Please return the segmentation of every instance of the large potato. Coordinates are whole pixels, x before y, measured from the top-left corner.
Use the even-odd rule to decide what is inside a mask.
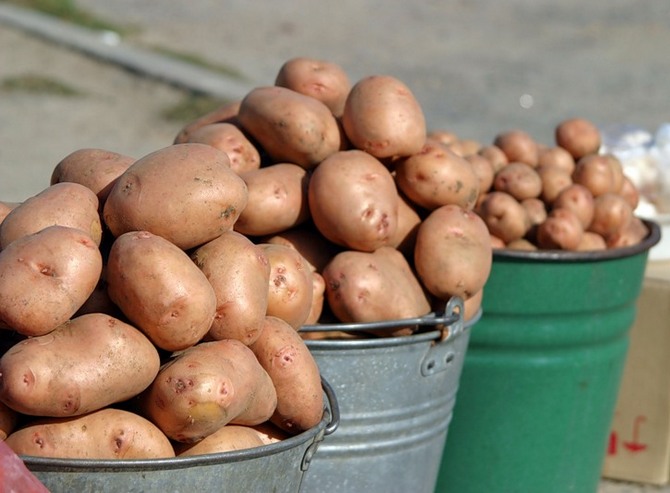
[[[266,86],[253,89],[244,97],[239,108],[238,119],[242,128],[252,136],[269,156],[273,162],[288,162],[297,164],[307,169],[311,169],[328,156],[342,147],[342,138],[340,128],[335,117],[327,106],[319,100],[284,87],[276,86]]]
[[[323,271],[323,276],[326,283],[326,298],[333,313],[341,322],[348,323],[369,322],[418,317],[430,312],[430,303],[420,283],[407,260],[399,251],[391,247],[381,247],[374,252],[344,251],[336,255]],[[408,332],[403,328],[397,335],[404,334]]]
[[[418,229],[414,253],[414,264],[419,278],[427,290],[439,299],[447,300],[453,296],[459,296],[465,301],[477,294],[484,286],[489,276],[492,265],[492,251],[490,235],[485,222],[475,213],[454,205],[447,205],[434,210],[423,221]]]
[[[146,231],[131,231],[120,236],[115,240],[110,250],[106,270],[107,287],[109,296],[135,326],[144,332],[155,345],[164,350],[173,351],[184,349],[197,343],[209,330],[215,317],[217,301],[214,289],[206,277],[185,252],[164,238]]]
[[[200,143],[210,145],[225,152],[229,156],[231,169],[239,174],[260,168],[261,164],[261,157],[258,150],[245,134],[237,125],[227,122],[218,122],[204,125],[192,131],[189,137],[184,143]]]
[[[428,142],[424,145],[420,152],[394,161],[395,179],[399,189],[413,202],[426,209],[431,210],[446,204],[455,204],[467,209],[472,209],[479,195],[479,179],[473,167],[468,160],[456,154],[443,145]]]
[[[29,338],[17,344],[0,358],[0,400],[18,412],[35,416],[61,417],[82,415],[134,397],[148,387],[156,376],[160,365],[158,352],[151,342],[136,328],[110,316],[94,313],[74,318],[45,335]]]
[[[15,453],[22,455],[53,458],[84,459],[102,460],[107,459],[153,459],[174,457],[174,450],[169,440],[158,428],[145,418],[135,413],[119,409],[107,408],[81,416],[64,418],[43,418],[30,423],[12,433],[5,441]]]
[[[373,75],[361,79],[353,85],[346,100],[342,116],[342,125],[348,139],[355,148],[365,151],[378,158],[387,158],[397,156],[407,156],[420,152],[426,140],[426,123],[423,110],[411,91],[403,82],[394,77],[385,75]]]
[[[48,333],[69,319],[83,304],[94,290],[102,273],[102,256],[97,246],[87,233],[75,228],[55,225],[47,227],[35,233],[15,240],[0,252],[0,327],[5,327],[27,336],[38,336]]]
[[[263,243],[259,245],[264,251],[270,264],[270,275],[268,283],[268,304],[266,314],[270,316],[275,316],[284,320],[296,329],[306,322],[312,309],[314,288],[312,270],[304,257],[295,249],[285,245]]]
[[[79,229],[88,234],[97,245],[101,244],[102,232],[100,216],[98,212],[98,199],[95,193],[87,187],[77,183],[64,182],[52,185],[13,208],[0,224],[0,249],[4,249],[11,242],[23,236],[37,232],[46,227],[56,225],[65,226]]]
[[[236,231],[249,236],[260,236],[274,234],[300,225],[310,218],[307,196],[309,177],[306,170],[302,167],[291,163],[279,163],[240,174],[248,189],[248,202],[246,207],[241,213],[234,227]]]
[[[189,249],[203,244],[231,229],[247,203],[247,188],[245,182],[230,168],[230,161],[226,153],[206,144],[187,143],[171,145],[153,152],[137,160],[117,180],[108,196],[103,209],[103,220],[115,237],[127,232],[144,230],[163,237],[183,249]]]
[[[394,180],[389,170],[376,158],[361,150],[349,150],[335,153],[326,158],[313,172],[309,183],[308,194],[309,207],[314,224],[324,237],[338,245],[357,250],[370,251],[389,244],[394,240],[398,221],[398,194]]]
[[[322,420],[324,407],[319,368],[313,356],[297,331],[285,321],[276,317],[266,317],[260,337],[250,347],[262,367],[266,370],[273,382],[277,395],[277,405],[270,421],[283,430],[294,435],[316,426]]]
[[[162,367],[157,377],[152,384],[140,397],[140,406],[142,413],[158,426],[168,437],[180,442],[196,442],[211,434],[227,424],[252,425],[263,423],[271,417],[276,407],[277,397],[273,382],[252,351],[240,341],[230,339],[201,343],[180,353]]]
[[[347,96],[351,88],[351,84],[348,75],[340,65],[327,61],[306,57],[296,57],[288,60],[281,66],[275,80],[275,85],[288,88],[305,95],[310,96],[324,103],[336,117],[341,116]]]
[[[72,182],[81,184],[89,188],[97,195],[99,202],[99,209],[101,210],[115,180],[134,162],[135,158],[109,150],[94,148],[83,148],[72,152],[65,157],[55,166],[50,179],[50,185],[63,182]]]
[[[259,336],[268,305],[268,285],[270,277],[270,262],[263,248],[256,245],[245,236],[234,231],[229,231],[195,250],[190,256],[205,275],[214,289],[217,301],[216,315],[208,332],[209,337],[215,340],[228,339],[236,339],[248,345],[255,341]]]

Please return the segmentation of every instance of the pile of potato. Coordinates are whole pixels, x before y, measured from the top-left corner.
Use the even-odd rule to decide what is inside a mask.
[[[315,426],[322,419],[324,407],[319,370],[304,340],[316,337],[372,337],[412,334],[417,327],[405,327],[387,332],[308,332],[300,328],[325,322],[360,323],[420,317],[443,308],[452,296],[463,299],[466,321],[478,311],[491,267],[493,248],[536,239],[542,247],[579,248],[590,231],[603,237],[610,247],[621,243],[624,218],[632,225],[633,192],[610,158],[594,158],[595,142],[583,149],[573,144],[591,130],[560,126],[573,146],[547,149],[511,134],[502,135],[486,147],[444,132],[427,132],[423,111],[408,87],[393,76],[373,75],[351,84],[343,69],[334,63],[295,57],[282,65],[272,86],[254,88],[241,100],[222,106],[186,125],[166,146],[138,159],[103,149],[77,149],[54,166],[50,187],[20,203],[0,203],[0,437],[18,454],[74,458],[151,458],[210,453],[271,443]],[[603,185],[594,168],[608,168],[616,184]],[[614,204],[620,196],[615,214],[599,204]],[[587,212],[586,204],[593,204],[589,220],[578,215]],[[598,182],[602,193],[585,194]]]

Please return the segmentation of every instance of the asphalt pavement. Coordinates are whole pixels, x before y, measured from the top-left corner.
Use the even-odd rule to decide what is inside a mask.
[[[138,157],[170,144],[183,123],[163,118],[164,110],[182,101],[185,90],[195,90],[223,98],[238,99],[253,87],[272,84],[282,63],[295,56],[309,56],[339,63],[354,81],[366,75],[385,74],[396,76],[408,85],[422,105],[430,129],[448,129],[463,137],[490,143],[498,132],[519,127],[549,145],[556,124],[567,117],[582,116],[601,126],[632,124],[652,131],[670,120],[670,56],[670,3],[665,0],[598,0],[593,2],[536,0],[429,0],[422,2],[367,0],[312,1],[230,0],[224,3],[213,0],[142,2],[127,0],[78,0],[76,4],[97,16],[129,29],[123,34],[85,30],[0,2],[0,201],[19,202],[48,186],[53,167],[70,152],[85,147],[99,147]],[[42,76],[74,90],[72,94],[12,88],[7,82],[29,76]],[[158,49],[197,56],[227,68],[234,77],[156,54]],[[603,481],[599,493],[670,492],[670,488]]]

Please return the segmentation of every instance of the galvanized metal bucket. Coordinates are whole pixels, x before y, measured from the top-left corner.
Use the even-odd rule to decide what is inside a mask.
[[[250,449],[204,455],[164,459],[126,460],[59,459],[22,456],[23,461],[31,472],[53,493],[190,493],[194,491],[231,493],[246,492],[266,493],[270,491],[285,492],[298,492],[312,458],[323,439],[335,431],[339,424],[339,409],[335,393],[326,380],[322,378],[325,404],[323,418],[317,426],[300,434],[276,443]]]
[[[414,493],[433,492],[455,400],[460,375],[469,338],[469,327],[479,318],[480,312],[465,325],[463,318],[463,302],[459,297],[447,302],[444,314],[432,314],[421,318],[362,324],[330,324],[303,326],[300,331],[340,331],[381,330],[409,326],[418,326],[418,330],[410,336],[336,340],[316,339],[306,341],[323,374],[334,387],[340,406],[340,425],[337,433],[326,437],[320,446],[303,481],[301,492],[375,492],[410,491]]]

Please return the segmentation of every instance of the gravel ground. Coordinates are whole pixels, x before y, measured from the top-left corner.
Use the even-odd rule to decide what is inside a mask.
[[[630,123],[652,130],[670,119],[667,76],[670,72],[670,1],[647,1],[602,0],[593,2],[534,0],[389,2],[370,0],[323,1],[318,8],[309,0],[296,0],[287,6],[266,0],[217,2],[213,0],[138,2],[127,0],[79,0],[77,4],[108,20],[137,29],[124,41],[138,47],[158,46],[201,56],[242,73],[249,88],[270,84],[283,61],[302,54],[339,62],[354,79],[375,73],[388,73],[406,82],[423,105],[430,128],[448,128],[463,137],[489,142],[501,129],[522,128],[544,142],[551,142],[554,125],[563,118],[580,115],[602,125]],[[29,74],[47,76],[77,90],[80,94],[70,96],[0,90],[0,201],[21,201],[47,187],[54,165],[70,152],[83,147],[99,147],[138,157],[171,143],[182,123],[165,120],[160,114],[185,96],[180,88],[90,56],[11,25],[0,23],[0,81]],[[597,493],[631,493],[670,492],[670,488],[603,481]]]

